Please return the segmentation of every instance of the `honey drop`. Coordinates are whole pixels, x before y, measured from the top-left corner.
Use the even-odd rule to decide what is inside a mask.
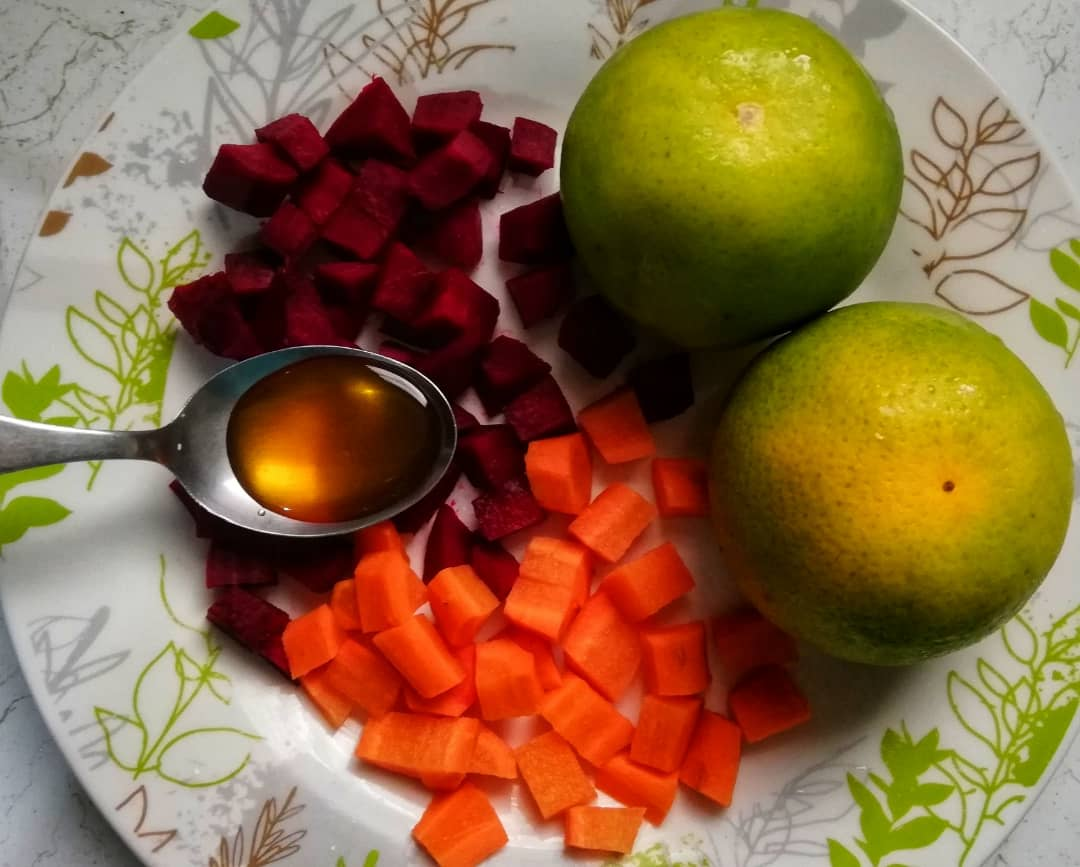
[[[239,484],[263,507],[295,519],[312,522],[340,522],[358,519],[398,504],[426,481],[440,453],[440,426],[434,408],[408,384],[388,371],[380,371],[361,358],[334,355],[303,360],[266,376],[242,395],[231,414],[227,432],[227,452]]]

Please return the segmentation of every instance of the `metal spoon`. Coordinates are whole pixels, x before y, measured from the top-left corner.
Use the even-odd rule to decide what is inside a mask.
[[[445,395],[427,377],[403,363],[364,350],[334,346],[304,346],[269,352],[233,365],[215,375],[198,390],[175,419],[161,428],[141,431],[108,431],[65,428],[0,416],[0,473],[50,464],[113,459],[153,460],[169,469],[192,498],[211,513],[239,527],[276,536],[321,537],[347,533],[387,519],[409,507],[428,493],[445,473],[456,449],[457,429],[452,409]],[[227,453],[226,436],[230,415],[237,401],[252,385],[275,371],[308,358],[340,354],[364,360],[372,371],[411,394],[437,418],[441,444],[435,461],[422,485],[402,500],[381,511],[348,522],[320,523],[300,521],[267,509],[248,494],[234,474]]]

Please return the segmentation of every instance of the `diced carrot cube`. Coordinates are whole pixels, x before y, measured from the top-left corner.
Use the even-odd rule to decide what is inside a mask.
[[[421,580],[411,568],[409,562],[402,553],[395,551],[382,551],[364,555],[357,564],[354,573],[354,582],[358,612],[365,632],[377,632],[406,622],[427,599],[426,589]]]
[[[325,603],[289,622],[282,635],[282,641],[291,676],[296,679],[332,660],[347,637],[343,629],[339,626],[329,605]]]
[[[334,690],[327,685],[325,675],[325,667],[310,671],[300,679],[301,688],[316,707],[327,723],[334,730],[338,729],[352,713],[352,702],[347,698]]]
[[[465,677],[465,670],[450,651],[430,620],[421,615],[415,615],[400,625],[376,634],[373,639],[376,646],[422,698],[432,698],[460,684]]]
[[[724,807],[730,806],[740,761],[742,733],[738,726],[724,717],[709,711],[704,711],[699,719],[680,771],[680,781]]]
[[[661,824],[675,800],[679,779],[676,773],[663,773],[636,763],[624,752],[615,756],[596,771],[596,786],[616,800],[628,806],[644,807],[646,819],[655,825]]]
[[[636,396],[632,389],[621,389],[583,409],[578,415],[578,423],[605,461],[610,464],[624,463],[653,455],[655,451],[655,441],[644,417]]]
[[[405,556],[405,545],[396,527],[391,521],[386,520],[357,531],[354,537],[354,551],[358,560],[365,555],[376,552],[395,551]]]
[[[355,580],[351,578],[336,582],[331,591],[330,605],[337,621],[341,628],[348,631],[362,631],[363,627],[356,601]]]
[[[543,697],[539,711],[543,717],[581,756],[594,765],[602,765],[631,744],[634,728],[630,721],[582,679],[569,672],[563,679],[563,684]]]
[[[700,620],[671,626],[642,629],[641,634],[641,645],[643,653],[643,665],[646,687],[649,692],[664,696],[682,696],[699,694],[707,688],[709,683],[709,674],[705,642],[705,625]]]
[[[603,490],[569,526],[568,532],[585,546],[607,562],[613,563],[619,560],[656,515],[655,507],[626,484],[618,482]]]
[[[529,444],[525,459],[526,473],[534,496],[541,506],[551,511],[578,515],[588,504],[592,495],[592,463],[587,444],[582,434],[575,433],[559,437],[533,441]]]
[[[578,607],[575,591],[570,588],[519,577],[508,595],[504,605],[504,614],[509,621],[522,628],[536,633],[552,641],[557,641]]]
[[[573,806],[587,803],[595,798],[595,789],[589,781],[572,749],[557,733],[550,731],[536,737],[514,751],[520,774],[544,819],[548,819]]]
[[[390,712],[381,717],[370,719],[365,725],[356,749],[357,758],[390,771],[417,778],[424,775],[457,774],[467,773],[472,760],[480,724],[478,720],[467,717],[453,718],[394,712]]]
[[[396,670],[377,652],[361,642],[351,638],[343,643],[338,653],[325,668],[325,679],[328,685],[345,697],[370,717],[380,716],[388,712],[396,703],[401,691],[402,681]]]
[[[588,600],[570,626],[562,644],[567,665],[587,680],[594,688],[611,701],[618,701],[634,679],[641,661],[641,652],[637,630],[624,620],[605,592],[599,592]]]
[[[461,565],[444,569],[437,573],[428,586],[428,595],[435,620],[441,633],[450,645],[459,647],[473,642],[478,631],[499,606],[499,601],[477,575],[470,565]]]
[[[413,830],[413,837],[440,867],[474,867],[504,847],[508,841],[506,833],[488,798],[475,786],[467,782],[454,791],[434,798]]]
[[[549,537],[538,536],[531,539],[526,548],[519,570],[519,577],[561,587],[569,587],[573,592],[573,597],[579,606],[587,597],[593,574],[592,558],[588,550],[575,542]]]
[[[501,738],[490,729],[481,724],[476,743],[469,773],[506,779],[515,779],[519,776],[513,751]]]
[[[406,686],[404,692],[406,706],[413,712],[444,716],[460,716],[470,709],[476,701],[475,670],[475,645],[467,645],[452,652],[465,671],[465,677],[459,684],[433,698],[423,698],[410,687]]]
[[[642,701],[638,722],[631,746],[630,757],[634,761],[663,772],[678,771],[693,735],[702,704],[701,698],[665,697],[647,694]]]
[[[673,601],[694,589],[694,580],[672,542],[665,542],[636,559],[621,565],[608,574],[603,581],[601,589],[608,594],[625,618],[631,622],[637,622],[651,616]]]
[[[710,506],[707,486],[708,472],[706,462],[697,459],[655,458],[652,463],[651,472],[656,504],[661,517],[682,517],[705,516],[709,514]]]
[[[536,666],[537,676],[543,690],[547,691],[555,689],[562,684],[562,674],[555,660],[551,644],[544,637],[517,627],[513,627],[501,633],[499,637],[509,639],[533,655]]]
[[[809,704],[805,696],[785,669],[778,666],[765,666],[749,673],[731,689],[728,700],[733,715],[748,742],[755,743],[773,735],[781,733],[809,720],[811,716]]]
[[[646,810],[640,807],[620,807],[573,806],[564,813],[565,845],[572,848],[626,854],[631,853]]]
[[[476,645],[476,688],[482,719],[495,720],[535,714],[543,696],[533,655],[508,639],[495,639]]]

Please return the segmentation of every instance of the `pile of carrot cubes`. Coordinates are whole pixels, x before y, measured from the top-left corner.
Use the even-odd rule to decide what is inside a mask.
[[[289,670],[333,729],[355,714],[364,721],[356,753],[361,762],[413,779],[433,793],[431,802],[413,830],[415,839],[441,867],[468,867],[482,861],[508,843],[503,824],[477,778],[521,780],[543,821],[562,821],[567,848],[608,853],[630,852],[643,819],[659,825],[673,805],[680,783],[720,806],[730,805],[743,742],[754,743],[808,720],[809,706],[785,668],[796,656],[792,640],[750,609],[712,619],[660,625],[654,617],[694,588],[694,578],[670,541],[629,560],[624,556],[649,524],[658,518],[703,517],[709,510],[701,461],[655,457],[655,445],[632,390],[623,390],[579,413],[579,432],[528,443],[525,475],[541,507],[573,516],[565,535],[530,538],[515,577],[492,589],[469,561],[440,569],[426,585],[411,567],[402,539],[391,523],[379,524],[356,535],[354,575],[334,585],[327,602],[288,623],[282,639]],[[653,502],[625,483],[613,483],[593,498],[593,450],[608,464],[652,459]],[[732,687],[727,697],[730,718],[702,706],[711,680],[707,650],[710,628],[716,657]],[[547,729],[523,744],[509,744],[503,737],[504,720],[539,716]],[[646,691],[634,720],[617,706],[640,675]],[[597,789],[624,806],[595,806]],[[598,569],[610,567],[595,586]]]

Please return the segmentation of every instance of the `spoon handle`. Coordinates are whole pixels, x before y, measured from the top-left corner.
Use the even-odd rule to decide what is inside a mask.
[[[70,428],[38,423],[0,416],[0,473],[52,464],[110,459],[160,460],[162,456],[161,430],[129,431],[108,431]]]

